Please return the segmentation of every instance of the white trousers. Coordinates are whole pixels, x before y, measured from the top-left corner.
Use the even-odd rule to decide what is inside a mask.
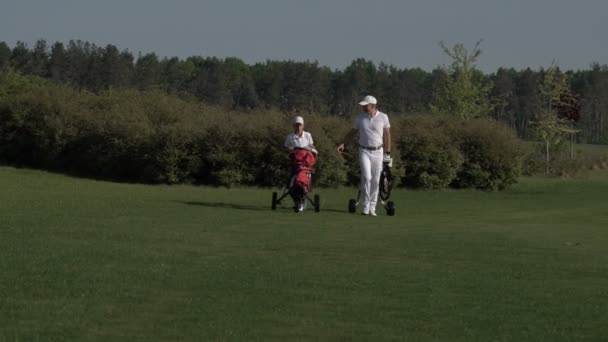
[[[370,210],[375,211],[378,196],[380,175],[382,171],[383,155],[383,149],[373,151],[361,148],[359,150],[359,156],[361,172],[361,192],[363,208],[364,213],[366,213]]]

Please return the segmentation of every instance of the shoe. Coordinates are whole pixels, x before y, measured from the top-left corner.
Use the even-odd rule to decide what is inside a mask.
[[[294,204],[293,208],[296,213],[298,212],[302,212],[306,207],[306,199],[304,198],[300,198],[296,197],[295,199],[294,197]]]
[[[372,216],[376,217],[377,215],[375,211],[376,210],[370,210],[369,215]]]
[[[369,205],[364,205],[362,209],[362,215],[369,215],[370,211],[370,209]]]

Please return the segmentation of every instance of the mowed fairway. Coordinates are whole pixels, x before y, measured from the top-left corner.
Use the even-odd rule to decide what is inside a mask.
[[[183,186],[152,186],[119,184],[79,179],[35,171],[0,167],[0,341],[93,340],[112,341],[225,340],[281,340],[542,341],[599,341],[608,339],[608,175],[597,174],[586,180],[526,179],[505,193],[466,191],[420,192],[398,190],[392,195],[397,205],[397,216],[364,217],[346,213],[347,201],[355,189],[320,189],[323,212],[295,214],[287,208],[270,211],[271,189],[230,189]]]

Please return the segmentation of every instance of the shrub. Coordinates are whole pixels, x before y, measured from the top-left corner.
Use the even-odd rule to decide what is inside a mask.
[[[313,177],[313,184],[320,186],[336,186],[345,184],[347,181],[347,171],[352,166],[344,164],[344,159],[336,152],[337,140],[342,138],[349,126],[345,121],[334,117],[326,117],[311,114],[306,116],[305,120],[306,124],[305,129],[311,133],[317,149],[319,153],[317,163]]]
[[[291,162],[283,145],[286,136],[292,129],[291,123],[292,115],[271,111],[231,112],[204,105],[192,99],[177,98],[157,91],[141,91],[121,89],[94,94],[51,83],[35,77],[25,77],[9,71],[0,72],[0,162],[57,170],[84,176],[116,180],[171,184],[189,182],[212,185],[233,186],[241,185],[284,186],[288,177]],[[403,117],[391,115],[395,183],[417,188],[472,187],[483,189],[501,189],[514,182],[519,173],[519,156],[518,141],[508,129],[497,123],[486,120],[461,121],[439,116],[419,116]],[[359,185],[358,149],[356,142],[349,142],[347,152],[341,156],[334,149],[351,126],[353,118],[347,119],[310,114],[305,116],[306,128],[313,136],[319,155],[313,179],[316,186]]]
[[[470,121],[463,122],[458,129],[459,148],[464,157],[464,161],[452,185],[459,188],[466,188],[470,187],[479,189],[490,190],[503,189],[516,182],[521,172],[521,166],[523,154],[523,149],[519,140],[511,130],[502,124],[494,121],[483,119],[478,119]]]
[[[46,81],[33,77],[23,77],[10,72],[4,72],[0,77],[0,160],[18,165],[31,166],[42,168],[52,168],[55,164],[56,159],[69,141],[75,134],[75,118],[78,112],[79,106],[74,100],[75,91],[63,86],[55,86]]]
[[[416,116],[405,120],[399,125],[397,144],[400,151],[400,155],[405,165],[405,170],[402,180],[402,185],[414,188],[439,189],[447,187],[454,179],[463,162],[463,157],[455,140],[454,134],[447,120],[440,117]]]

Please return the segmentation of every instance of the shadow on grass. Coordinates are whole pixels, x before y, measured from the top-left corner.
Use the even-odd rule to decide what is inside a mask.
[[[260,206],[239,204],[220,202],[215,202],[193,201],[175,201],[182,204],[196,206],[200,206],[212,208],[221,208],[241,210],[262,211],[270,211],[270,208],[265,206]]]
[[[189,201],[174,201],[181,204],[195,206],[199,206],[213,208],[222,208],[239,210],[262,211],[271,211],[271,208],[266,206],[260,206],[239,204],[220,202]],[[329,209],[325,209],[321,208],[321,212],[328,212],[335,213],[348,214],[352,215],[345,210]],[[277,209],[281,211],[288,210],[293,211],[292,207],[282,206],[278,206]],[[315,211],[311,207],[306,210]]]
[[[343,213],[348,213],[348,211],[346,210],[330,209],[323,209],[321,206],[321,212],[325,212],[340,213],[345,214]]]

